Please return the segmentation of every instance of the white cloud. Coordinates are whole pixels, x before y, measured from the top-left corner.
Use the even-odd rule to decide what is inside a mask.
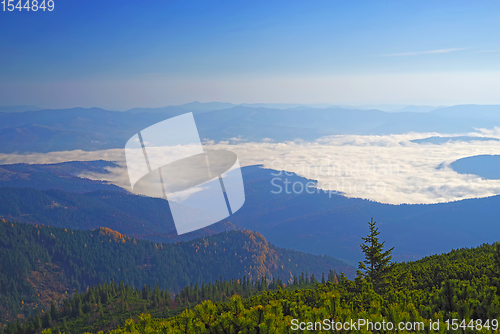
[[[421,145],[411,142],[412,139],[426,138],[430,136],[447,135],[435,133],[409,133],[401,135],[369,136],[345,135],[325,137],[313,142],[258,142],[235,143],[221,142],[204,142],[205,147],[209,149],[226,149],[236,153],[242,166],[262,164],[265,168],[282,169],[310,179],[317,180],[321,189],[340,191],[351,197],[358,197],[384,203],[398,204],[403,203],[435,203],[500,194],[500,180],[483,180],[472,175],[460,175],[448,167],[451,162],[464,157],[483,154],[500,154],[500,141],[451,142],[441,145]],[[89,173],[84,176],[95,179],[106,180],[130,190],[123,149],[89,152],[81,151],[53,152],[46,154],[31,154],[27,155],[9,154],[0,154],[0,163],[52,163],[66,161],[86,161],[102,159],[117,162],[121,167],[109,168],[110,174],[98,175]],[[490,129],[480,129],[475,133],[461,135],[500,137],[500,128]],[[282,174],[283,179],[287,176]]]
[[[248,141],[240,136],[239,136],[237,137],[230,138],[231,141],[236,142],[241,142]]]
[[[488,136],[494,136],[499,137],[500,135],[500,127],[495,127],[492,129],[476,128],[474,129],[480,133],[480,134]]]
[[[457,142],[440,145],[418,145],[409,140],[439,135],[435,133],[411,133],[404,135],[374,136],[335,136],[323,138],[315,142],[257,143],[248,143],[241,145],[213,145],[219,149],[226,149],[236,152],[243,165],[263,164],[265,168],[282,169],[316,181],[322,189],[340,191],[351,197],[358,197],[391,204],[412,203],[430,203],[445,202],[467,198],[484,197],[500,194],[500,180],[483,180],[474,176],[458,174],[449,167],[449,163],[464,157],[481,154],[500,154],[500,143],[492,141],[488,142]],[[281,174],[282,182],[287,175]]]

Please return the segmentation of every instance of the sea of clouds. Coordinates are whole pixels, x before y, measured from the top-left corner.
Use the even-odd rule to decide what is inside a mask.
[[[346,196],[362,198],[384,203],[396,204],[407,203],[433,203],[446,202],[469,198],[485,197],[500,194],[500,180],[484,180],[474,175],[465,175],[456,173],[449,164],[458,159],[470,156],[486,154],[500,154],[500,141],[451,142],[440,145],[411,143],[411,140],[435,136],[484,136],[500,138],[500,131],[495,130],[479,130],[475,133],[463,134],[411,133],[400,135],[367,136],[353,135],[343,135],[324,137],[312,142],[297,140],[298,141],[274,143],[271,139],[260,142],[246,142],[241,138],[223,142],[204,141],[204,149],[229,150],[236,153],[242,166],[261,165],[265,168],[284,171],[317,181],[316,185],[317,189],[341,192]],[[94,174],[88,173],[81,176],[93,179],[105,180],[131,191],[127,172],[124,152],[121,148],[90,152],[78,150],[60,152],[24,154],[0,154],[0,164],[26,163],[41,164],[71,161],[84,161],[101,160],[114,161],[120,166],[108,168],[110,174]],[[277,192],[279,184],[284,192],[285,183],[290,175],[283,173],[275,173],[274,188]],[[292,184],[287,186],[289,191],[301,192],[312,191],[311,189]]]

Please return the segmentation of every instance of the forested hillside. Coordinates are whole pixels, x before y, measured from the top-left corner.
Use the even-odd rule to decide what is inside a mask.
[[[124,327],[109,332],[113,334],[132,333],[248,333],[326,333],[332,330],[342,333],[498,333],[500,312],[499,293],[500,246],[496,244],[469,249],[459,249],[446,254],[433,256],[414,262],[398,264],[392,268],[391,276],[384,291],[374,292],[372,281],[361,275],[352,282],[341,275],[338,285],[330,283],[319,284],[313,289],[290,289],[264,293],[245,299],[235,294],[229,302],[217,303],[207,300],[177,316],[166,319],[152,319],[148,312],[135,319],[128,319]],[[377,321],[380,325],[380,330],[375,329]],[[365,319],[361,326],[357,319]],[[430,330],[431,321],[436,330]]]
[[[94,285],[112,280],[123,282],[133,288],[141,288],[146,284],[175,292],[190,284],[214,282],[219,279],[246,278],[253,281],[265,275],[269,279],[281,279],[285,282],[305,271],[318,275],[330,269],[353,274],[353,269],[338,260],[325,256],[317,256],[275,247],[267,242],[260,234],[247,231],[233,231],[185,242],[164,244],[134,239],[107,228],[101,228],[90,231],[82,231],[18,223],[0,220],[0,308],[2,321],[15,318],[17,314],[34,315],[50,305],[51,301],[58,303],[73,293]]]
[[[107,330],[123,324],[120,328],[113,330],[109,334],[138,333],[186,333],[190,334],[207,333],[322,333],[347,323],[348,329],[334,330],[343,333],[497,333],[500,328],[500,243],[491,245],[485,244],[478,247],[457,249],[446,254],[429,256],[418,261],[394,264],[386,263],[387,273],[383,276],[371,275],[368,267],[361,269],[354,280],[347,279],[343,274],[337,275],[330,271],[328,275],[311,277],[301,275],[290,282],[260,278],[253,282],[245,277],[241,280],[219,281],[212,284],[191,284],[174,295],[157,287],[146,286],[142,290],[134,289],[122,283],[112,283],[90,288],[85,292],[65,301],[60,308],[53,307],[49,313],[31,319],[23,326],[14,323],[9,325],[6,334],[38,332],[43,328],[52,328],[53,332],[80,333],[85,330],[95,332],[99,329]],[[373,259],[380,264],[383,257],[371,252],[372,248],[364,252],[367,260]],[[384,245],[370,236],[364,239],[370,245]],[[376,323],[385,323],[385,330],[374,329]],[[379,253],[385,253],[390,260],[390,250],[379,249]],[[360,325],[357,319],[364,319],[365,323]],[[125,320],[127,314],[131,319]]]
[[[251,281],[244,277],[242,279],[220,280],[206,284],[190,284],[177,293],[173,294],[168,290],[163,290],[156,286],[145,285],[142,289],[134,288],[121,282],[117,283],[113,281],[88,288],[85,292],[75,294],[70,298],[65,299],[59,306],[52,302],[50,309],[43,313],[30,318],[22,322],[18,321],[8,323],[3,330],[3,334],[16,334],[38,332],[48,329],[55,333],[78,334],[86,332],[92,332],[107,331],[124,325],[126,320],[132,317],[136,319],[143,313],[147,312],[157,317],[169,317],[177,315],[183,311],[204,301],[221,302],[230,300],[232,296],[236,294],[246,298],[269,291],[275,291],[283,288],[288,289],[312,289],[318,281],[313,273],[310,278],[307,274],[302,273],[299,277],[295,276],[292,282],[285,283],[280,279],[268,280],[265,276],[255,281]],[[326,277],[322,275],[321,282],[338,282],[338,276],[334,271],[330,271]]]

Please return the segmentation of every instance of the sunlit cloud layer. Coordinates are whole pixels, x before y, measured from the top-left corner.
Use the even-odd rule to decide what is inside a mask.
[[[292,172],[309,179],[318,181],[317,187],[323,190],[339,191],[350,197],[357,197],[384,203],[398,204],[405,203],[432,203],[445,202],[469,198],[484,197],[500,194],[500,180],[484,180],[472,175],[458,174],[450,168],[449,164],[458,159],[469,156],[485,154],[500,154],[500,141],[451,142],[441,145],[425,145],[413,143],[410,140],[442,135],[435,133],[410,133],[402,135],[368,136],[347,135],[324,137],[314,142],[299,141],[278,143],[270,142],[244,142],[239,138],[233,141],[215,143],[210,141],[204,142],[204,148],[229,150],[236,153],[242,166],[256,165],[260,164],[267,168]],[[83,176],[95,179],[105,180],[130,190],[129,182],[123,150],[118,149],[86,152],[80,150],[42,154],[18,155],[14,154],[0,154],[0,164],[21,163],[51,163],[67,161],[88,161],[102,159],[117,162],[120,167],[109,168],[110,174],[103,175],[87,174]],[[286,173],[276,174],[273,189],[278,192],[278,184],[285,192],[285,183],[290,177]],[[461,135],[500,137],[499,130],[478,129],[477,133]],[[288,184],[288,191],[306,192],[305,184]],[[317,188],[306,188],[310,191],[318,191]]]
[[[238,145],[220,144],[214,146],[230,149],[238,154],[239,158],[245,165],[262,164],[267,168],[294,172],[301,176],[318,181],[318,186],[322,189],[339,191],[350,197],[358,197],[384,203],[398,204],[403,203],[430,203],[445,202],[467,198],[484,197],[500,194],[500,180],[483,180],[475,176],[458,174],[448,166],[451,162],[464,157],[483,154],[500,154],[500,143],[495,141],[481,142],[459,142],[440,145],[418,145],[409,140],[438,135],[434,133],[380,136],[335,136],[323,138],[315,142],[263,143],[250,143]],[[278,175],[275,183],[283,187],[287,174]],[[295,189],[291,189],[292,185],[288,185],[289,190],[301,191],[301,186],[297,185]],[[490,136],[496,131],[487,131]]]

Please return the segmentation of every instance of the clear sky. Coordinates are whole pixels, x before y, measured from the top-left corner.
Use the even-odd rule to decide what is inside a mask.
[[[202,102],[219,101],[238,103],[253,102],[358,104],[385,103],[435,105],[469,103],[488,104],[500,102],[500,1],[342,1],[338,0],[316,1],[238,1],[173,1],[55,0],[55,11],[49,12],[3,11],[0,3],[0,105],[34,105],[45,107],[97,106],[113,109],[125,109],[135,107],[154,107],[198,101]]]

